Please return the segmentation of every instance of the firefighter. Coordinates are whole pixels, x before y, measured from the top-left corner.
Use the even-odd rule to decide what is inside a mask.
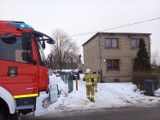
[[[93,102],[95,102],[94,97],[94,85],[95,85],[93,81],[94,81],[92,77],[91,79],[90,69],[86,69],[86,72],[83,79],[86,83],[86,95],[89,100]]]
[[[99,80],[99,76],[96,71],[97,70],[93,70],[92,75],[91,75],[94,80],[95,85],[94,90],[95,88],[95,92],[97,92],[97,85]]]

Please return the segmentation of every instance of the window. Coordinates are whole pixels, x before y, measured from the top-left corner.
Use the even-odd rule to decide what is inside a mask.
[[[18,37],[12,35],[11,37],[7,37],[10,35],[4,35],[0,36],[0,49],[1,47],[0,54],[0,59],[5,60],[20,62],[26,62],[22,60],[22,56],[21,55],[24,50],[22,48],[22,41],[21,37],[16,36]]]
[[[38,43],[38,48],[40,55],[41,60],[44,62],[46,59],[45,54],[42,47],[41,46],[39,41]]]
[[[119,59],[108,59],[107,62],[107,70],[119,70]]]
[[[114,38],[109,39],[111,38],[108,39],[107,37],[106,41],[105,46],[106,44],[106,48],[118,48],[118,39]]]
[[[131,47],[134,48],[138,48],[139,46],[139,39],[133,38],[131,40]]]

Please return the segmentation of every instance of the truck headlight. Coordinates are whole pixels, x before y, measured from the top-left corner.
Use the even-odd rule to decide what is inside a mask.
[[[47,108],[50,104],[49,98],[45,98],[42,102],[42,106],[45,108]]]

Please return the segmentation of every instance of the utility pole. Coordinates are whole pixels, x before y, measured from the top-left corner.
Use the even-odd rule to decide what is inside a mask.
[[[103,80],[102,67],[102,52],[101,41],[102,33],[100,33],[99,36],[99,58],[100,62],[99,60],[100,64],[99,68],[100,66],[100,81],[102,84]]]

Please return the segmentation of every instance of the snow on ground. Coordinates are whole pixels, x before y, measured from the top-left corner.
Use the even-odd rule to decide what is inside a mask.
[[[54,75],[50,76],[50,82],[53,84],[57,84],[58,86],[58,88],[61,92],[61,94],[64,94],[68,92],[68,88],[67,84],[65,84],[63,80],[62,81],[61,77],[56,77],[56,75],[52,74]]]
[[[55,77],[54,75],[50,76],[51,81],[53,81],[58,84],[62,94],[61,95],[56,103],[52,104],[49,108],[49,113],[58,112],[68,111],[81,110],[93,109],[108,108],[113,108],[129,106],[150,106],[158,104],[160,101],[160,97],[158,97],[160,90],[157,90],[156,96],[146,96],[139,91],[137,90],[136,86],[131,83],[132,82],[122,83],[98,83],[98,92],[95,93],[95,101],[94,103],[89,101],[86,97],[86,93],[85,82],[81,79],[83,79],[83,74],[80,75],[80,80],[78,80],[78,91],[76,91],[76,83],[74,79],[73,84],[74,88],[73,92],[72,92],[68,94],[68,85],[63,82],[60,77]]]

